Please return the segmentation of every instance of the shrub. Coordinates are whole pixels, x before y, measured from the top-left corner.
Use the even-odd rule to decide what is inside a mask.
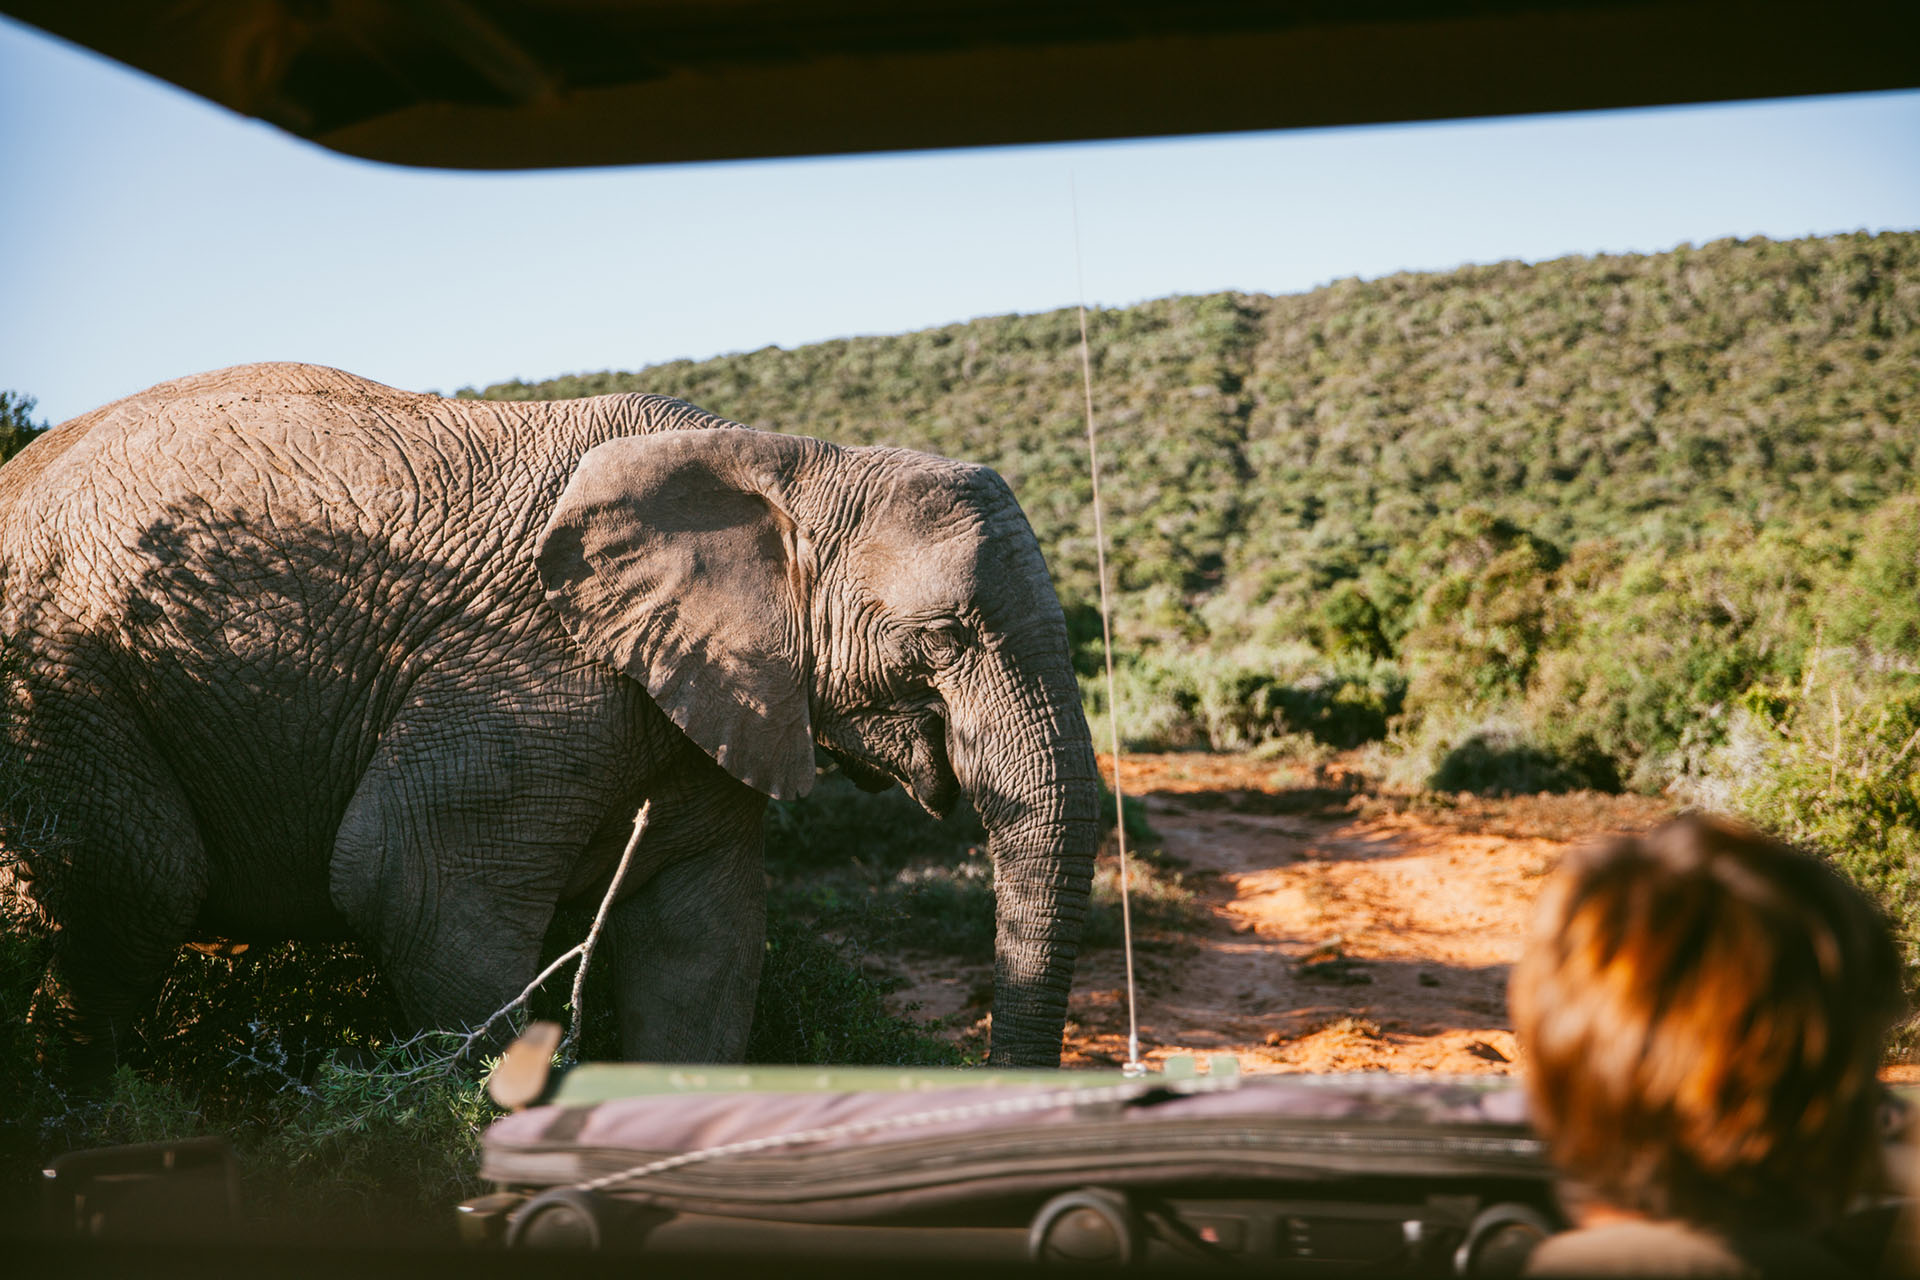
[[[97,1096],[70,1094],[55,1063],[41,1065],[26,1014],[46,961],[46,939],[28,928],[0,931],[0,1097],[0,1196],[28,1213],[44,1160],[68,1148],[222,1133],[234,1144],[255,1208],[270,1221],[334,1221],[392,1232],[424,1221],[451,1228],[450,1205],[476,1190],[477,1135],[493,1112],[481,1089],[485,1064],[455,1065],[435,1059],[445,1042],[402,1040],[394,1030],[406,1022],[369,962],[348,945],[282,944],[229,956],[179,953],[123,1067]],[[823,937],[815,920],[774,910],[749,1053],[753,1061],[863,1064],[959,1063],[959,1052],[885,1006],[891,983],[866,967],[857,932]],[[932,835],[984,843],[984,834],[969,813],[942,829],[900,793],[866,796],[841,779],[829,779],[813,798],[770,816],[769,866],[800,877],[855,858],[857,849],[882,860],[924,857]],[[583,1058],[619,1057],[611,969],[603,953],[589,973]],[[544,956],[549,959],[583,937],[595,904],[575,904],[557,911]],[[569,970],[561,972],[532,1001],[531,1015],[568,1021]],[[10,757],[0,751],[0,785]],[[906,901],[909,910],[938,904]],[[18,913],[22,901],[0,898]]]
[[[1418,541],[1403,549],[1391,569],[1412,582],[1417,601],[1409,612],[1409,627],[1398,646],[1411,671],[1410,705],[1415,711],[1430,706],[1471,707],[1515,697],[1526,688],[1557,617],[1554,574],[1565,558],[1558,548],[1509,520],[1478,507],[1468,507],[1433,522]]]
[[[1407,684],[1396,664],[1351,655],[1332,661],[1301,645],[1278,650],[1242,649],[1219,655],[1204,650],[1158,651],[1147,657],[1129,657],[1116,671],[1124,739],[1129,750],[1176,750],[1198,747],[1223,751],[1257,749],[1304,735],[1329,746],[1345,748],[1384,737],[1390,720],[1401,712]],[[1098,726],[1105,718],[1104,684],[1082,680],[1090,720]]]
[[[895,869],[917,859],[956,860],[987,841],[986,831],[970,805],[962,801],[945,822],[932,818],[898,786],[879,793],[863,792],[844,776],[834,772],[820,777],[811,793],[802,799],[772,802],[767,809],[765,856],[769,870],[776,878],[789,878],[825,869],[842,867],[853,861],[875,868]]]
[[[44,422],[36,423],[32,416],[37,404],[35,397],[11,390],[0,390],[0,463],[10,458],[48,428]]]
[[[879,977],[859,965],[857,950],[822,939],[808,923],[777,916],[769,921],[767,953],[747,1056],[749,1062],[893,1065],[960,1065],[960,1051],[888,1011],[884,997],[899,986],[896,980]]]
[[[996,929],[993,878],[984,830],[970,810],[949,819],[949,831],[894,792],[873,795],[856,792],[843,778],[823,778],[807,801],[788,804],[769,824],[778,824],[782,860],[768,864],[774,875],[770,917],[807,923],[816,931],[848,940],[840,945],[856,948],[869,944],[914,948],[980,962],[992,960]],[[1128,795],[1123,808],[1129,845],[1144,866],[1158,857],[1143,799]],[[1113,852],[1114,794],[1103,784],[1099,789],[1098,813],[1107,855]],[[1119,908],[1096,877],[1089,920]],[[1086,937],[1102,939],[1087,945],[1117,945],[1117,913],[1112,926],[1088,924]],[[1170,886],[1162,896],[1178,896]]]
[[[1887,910],[1907,961],[1909,996],[1920,995],[1920,676],[1875,671],[1835,650],[1797,687],[1760,689],[1742,703],[1729,742],[1713,756],[1709,772],[1692,789],[1702,804],[1744,816],[1794,843],[1820,850]]]
[[[1873,655],[1886,666],[1911,672],[1920,671],[1920,493],[1894,497],[1866,516],[1860,540],[1845,569],[1824,593],[1819,603],[1819,616],[1828,620],[1827,636],[1832,642],[1855,645],[1861,653]]]
[[[1762,531],[1738,523],[1704,537],[1698,548],[1657,550],[1626,557],[1606,546],[1577,548],[1562,585],[1567,600],[1562,631],[1542,660],[1524,706],[1544,745],[1562,753],[1577,752],[1584,742],[1607,755],[1630,787],[1651,793],[1700,769],[1707,753],[1724,740],[1739,696],[1756,683],[1795,677],[1811,637],[1812,595],[1841,556],[1844,538],[1816,527]]]
[[[1618,792],[1622,785],[1609,757],[1591,746],[1566,757],[1528,740],[1523,734],[1496,728],[1475,732],[1448,749],[1427,780],[1427,786],[1437,791],[1497,796],[1582,791]]]
[[[1185,931],[1198,924],[1199,911],[1181,873],[1166,866],[1154,851],[1129,858],[1128,893],[1135,930]],[[1103,858],[1096,871],[1081,943],[1083,948],[1117,948],[1125,944],[1118,858]]]
[[[1392,647],[1385,633],[1385,620],[1380,610],[1362,587],[1351,581],[1337,583],[1320,602],[1316,641],[1323,651],[1336,656],[1352,653],[1369,660],[1382,660],[1392,656]]]
[[[167,1009],[142,1020],[143,1038],[103,1088],[85,1094],[71,1090],[54,1062],[41,1064],[21,1018],[45,956],[18,934],[0,936],[0,1007],[9,1028],[0,1080],[10,1104],[0,1115],[0,1202],[21,1215],[31,1214],[40,1167],[64,1150],[214,1134],[224,1136],[236,1151],[253,1213],[266,1223],[298,1228],[329,1222],[351,1231],[451,1234],[451,1205],[477,1189],[477,1134],[494,1112],[480,1085],[484,1064],[428,1063],[426,1047],[369,1046],[324,1054],[310,1042],[290,1051],[273,1028],[249,1017],[241,988],[176,984]],[[318,986],[311,994],[347,1015],[369,1000],[364,990],[331,994]],[[302,956],[289,948],[274,964],[283,977],[300,972]],[[200,1035],[191,1024],[196,1016],[219,1030]],[[198,955],[185,968],[198,974]]]

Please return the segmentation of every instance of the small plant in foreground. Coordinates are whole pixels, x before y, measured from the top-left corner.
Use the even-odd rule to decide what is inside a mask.
[[[886,1009],[885,997],[898,983],[870,974],[850,959],[844,948],[819,938],[809,926],[770,920],[767,954],[747,1056],[749,1062],[884,1065],[961,1065],[960,1052]]]

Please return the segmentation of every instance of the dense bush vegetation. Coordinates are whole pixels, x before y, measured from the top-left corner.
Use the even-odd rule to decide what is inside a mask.
[[[854,946],[883,945],[983,962],[992,960],[995,931],[993,872],[986,856],[987,834],[968,804],[944,822],[934,821],[898,788],[877,794],[862,793],[840,776],[829,776],[806,799],[775,804],[769,821],[768,865],[774,887],[769,913],[776,918],[805,920]],[[1134,857],[1133,902],[1135,923],[1148,929],[1175,926],[1188,921],[1191,898],[1177,870],[1167,864],[1139,800],[1127,800],[1128,844]],[[1102,791],[1102,819],[1108,835],[1082,936],[1086,946],[1119,946],[1121,934],[1111,792]]]

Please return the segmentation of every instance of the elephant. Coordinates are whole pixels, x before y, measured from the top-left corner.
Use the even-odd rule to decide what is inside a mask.
[[[531,980],[556,905],[604,896],[641,803],[652,817],[607,919],[599,963],[612,967],[622,1055],[637,1060],[738,1062],[744,1053],[764,947],[763,815],[768,801],[807,793],[821,752],[868,790],[899,784],[936,817],[969,796],[989,834],[997,925],[989,1065],[1056,1065],[1098,836],[1098,780],[1059,605],[1035,537],[1008,485],[988,468],[890,447],[850,447],[737,425],[669,397],[635,394],[516,404],[408,393],[321,366],[265,363],[170,381],[55,427],[0,469],[0,628],[17,657],[10,693],[18,760],[59,825],[51,841],[14,842],[13,880],[53,927],[52,955],[34,1013],[80,1055],[113,1059],[181,946],[289,939],[356,941],[420,1027],[471,1028]]]

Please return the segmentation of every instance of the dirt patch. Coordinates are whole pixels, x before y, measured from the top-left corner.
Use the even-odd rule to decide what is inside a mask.
[[[1190,928],[1177,936],[1146,931],[1135,951],[1140,1039],[1148,1062],[1174,1054],[1234,1054],[1246,1072],[1390,1071],[1504,1074],[1518,1057],[1505,1003],[1506,980],[1542,879],[1572,840],[1608,830],[1644,829],[1671,813],[1670,807],[1644,798],[1583,794],[1493,800],[1475,797],[1411,797],[1378,793],[1340,762],[1311,769],[1248,757],[1181,753],[1125,758],[1123,780],[1129,794],[1142,796],[1165,856],[1183,871],[1199,909]],[[1111,1065],[1126,1057],[1125,959],[1117,949],[1083,955],[1070,1008],[1065,1065]],[[978,1036],[992,986],[988,969],[908,956],[902,962],[911,984],[900,995],[959,1035]]]

